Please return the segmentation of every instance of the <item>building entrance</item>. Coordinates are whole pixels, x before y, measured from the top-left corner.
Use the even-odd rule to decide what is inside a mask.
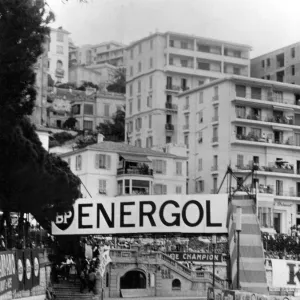
[[[146,277],[144,273],[138,270],[133,270],[128,272],[123,276],[121,277],[120,282],[120,288],[123,289],[146,289]]]

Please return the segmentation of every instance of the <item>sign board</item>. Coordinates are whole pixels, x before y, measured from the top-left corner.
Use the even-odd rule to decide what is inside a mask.
[[[52,222],[52,235],[75,235],[104,234],[153,233],[191,233],[198,234],[227,233],[226,222],[228,206],[228,198],[227,194],[218,194],[198,195],[151,195],[116,197],[101,197],[90,199],[78,199],[71,210],[63,215],[57,215],[55,222]]]
[[[272,283],[273,287],[290,288],[300,288],[300,261],[274,259],[273,259],[271,260],[272,264],[272,275],[273,281]]]
[[[216,262],[222,262],[222,255],[220,254],[205,253],[187,252],[167,252],[166,254],[176,261],[188,261],[207,262],[213,262],[213,260]]]
[[[15,290],[17,285],[16,276],[16,269],[15,256],[14,252],[10,251],[4,251],[6,252],[1,252],[0,257],[0,295],[2,295],[7,292],[10,291]]]

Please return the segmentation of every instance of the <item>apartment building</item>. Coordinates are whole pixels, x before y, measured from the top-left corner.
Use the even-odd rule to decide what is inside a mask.
[[[300,42],[293,44],[262,55],[255,58],[251,59],[251,76],[253,77],[281,82],[283,82],[300,85]]]
[[[156,151],[145,148],[136,147],[124,143],[108,142],[103,142],[103,135],[98,134],[98,143],[89,146],[83,149],[61,154],[62,159],[68,162],[70,168],[73,173],[79,176],[86,189],[82,185],[81,190],[84,197],[95,197],[101,195],[113,196],[124,195],[140,195],[163,194],[186,194],[186,149],[168,145],[165,152]]]
[[[178,110],[176,96],[179,92],[197,87],[208,81],[223,77],[228,74],[238,74],[246,76],[250,76],[249,46],[177,33],[167,32],[165,33],[156,33],[130,44],[126,49],[127,72],[126,77],[126,130],[132,144],[144,147],[151,147],[155,145],[163,145],[167,143],[177,143],[177,118]]]
[[[52,78],[56,83],[61,83],[68,82],[68,77],[69,55],[69,42],[68,37],[70,33],[61,27],[57,29],[51,28],[50,35],[50,41],[48,55],[49,60],[48,65],[48,71]]]
[[[62,128],[65,121],[71,116],[77,119],[76,128],[80,130],[95,130],[98,125],[106,120],[112,120],[112,118],[118,109],[124,109],[125,102],[125,98],[124,94],[100,91],[98,92],[94,88],[89,88],[85,91],[66,89],[54,88],[51,90],[49,89],[48,97],[47,124],[49,127]]]
[[[262,227],[273,228],[278,232],[288,233],[292,225],[300,225],[300,86],[265,80],[236,76],[231,76],[208,83],[195,89],[183,92],[178,95],[178,139],[186,144],[188,151],[188,163],[189,167],[188,182],[188,193],[216,193],[226,172],[229,164],[237,176],[237,181],[245,183],[249,189],[254,188],[258,196],[258,214]],[[219,192],[227,192],[228,182],[226,180]],[[254,164],[255,168],[254,177],[249,175]],[[232,182],[233,186],[238,186],[234,178]]]

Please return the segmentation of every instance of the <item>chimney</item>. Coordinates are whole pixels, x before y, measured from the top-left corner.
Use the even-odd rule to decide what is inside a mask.
[[[104,135],[100,133],[98,133],[97,138],[97,143],[100,143],[104,141]]]

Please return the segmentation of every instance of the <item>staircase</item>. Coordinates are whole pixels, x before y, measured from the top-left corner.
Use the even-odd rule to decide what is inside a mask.
[[[240,234],[240,286],[242,290],[269,295],[267,284],[266,273],[264,265],[264,258],[263,247],[261,239],[261,233],[256,213],[256,209],[254,200],[249,198],[249,196],[241,195],[235,195],[229,205],[228,218],[227,227],[228,225],[228,236],[231,262],[232,282],[235,289],[237,288],[237,244],[235,240],[236,214],[236,209],[239,205],[242,209],[242,230]]]
[[[80,285],[79,278],[76,282],[76,283],[63,280],[62,280],[58,283],[53,284],[53,287],[56,294],[56,300],[70,300],[68,299],[77,300],[91,300],[94,295],[93,293],[88,293],[87,287],[82,294],[81,292],[80,294]]]

